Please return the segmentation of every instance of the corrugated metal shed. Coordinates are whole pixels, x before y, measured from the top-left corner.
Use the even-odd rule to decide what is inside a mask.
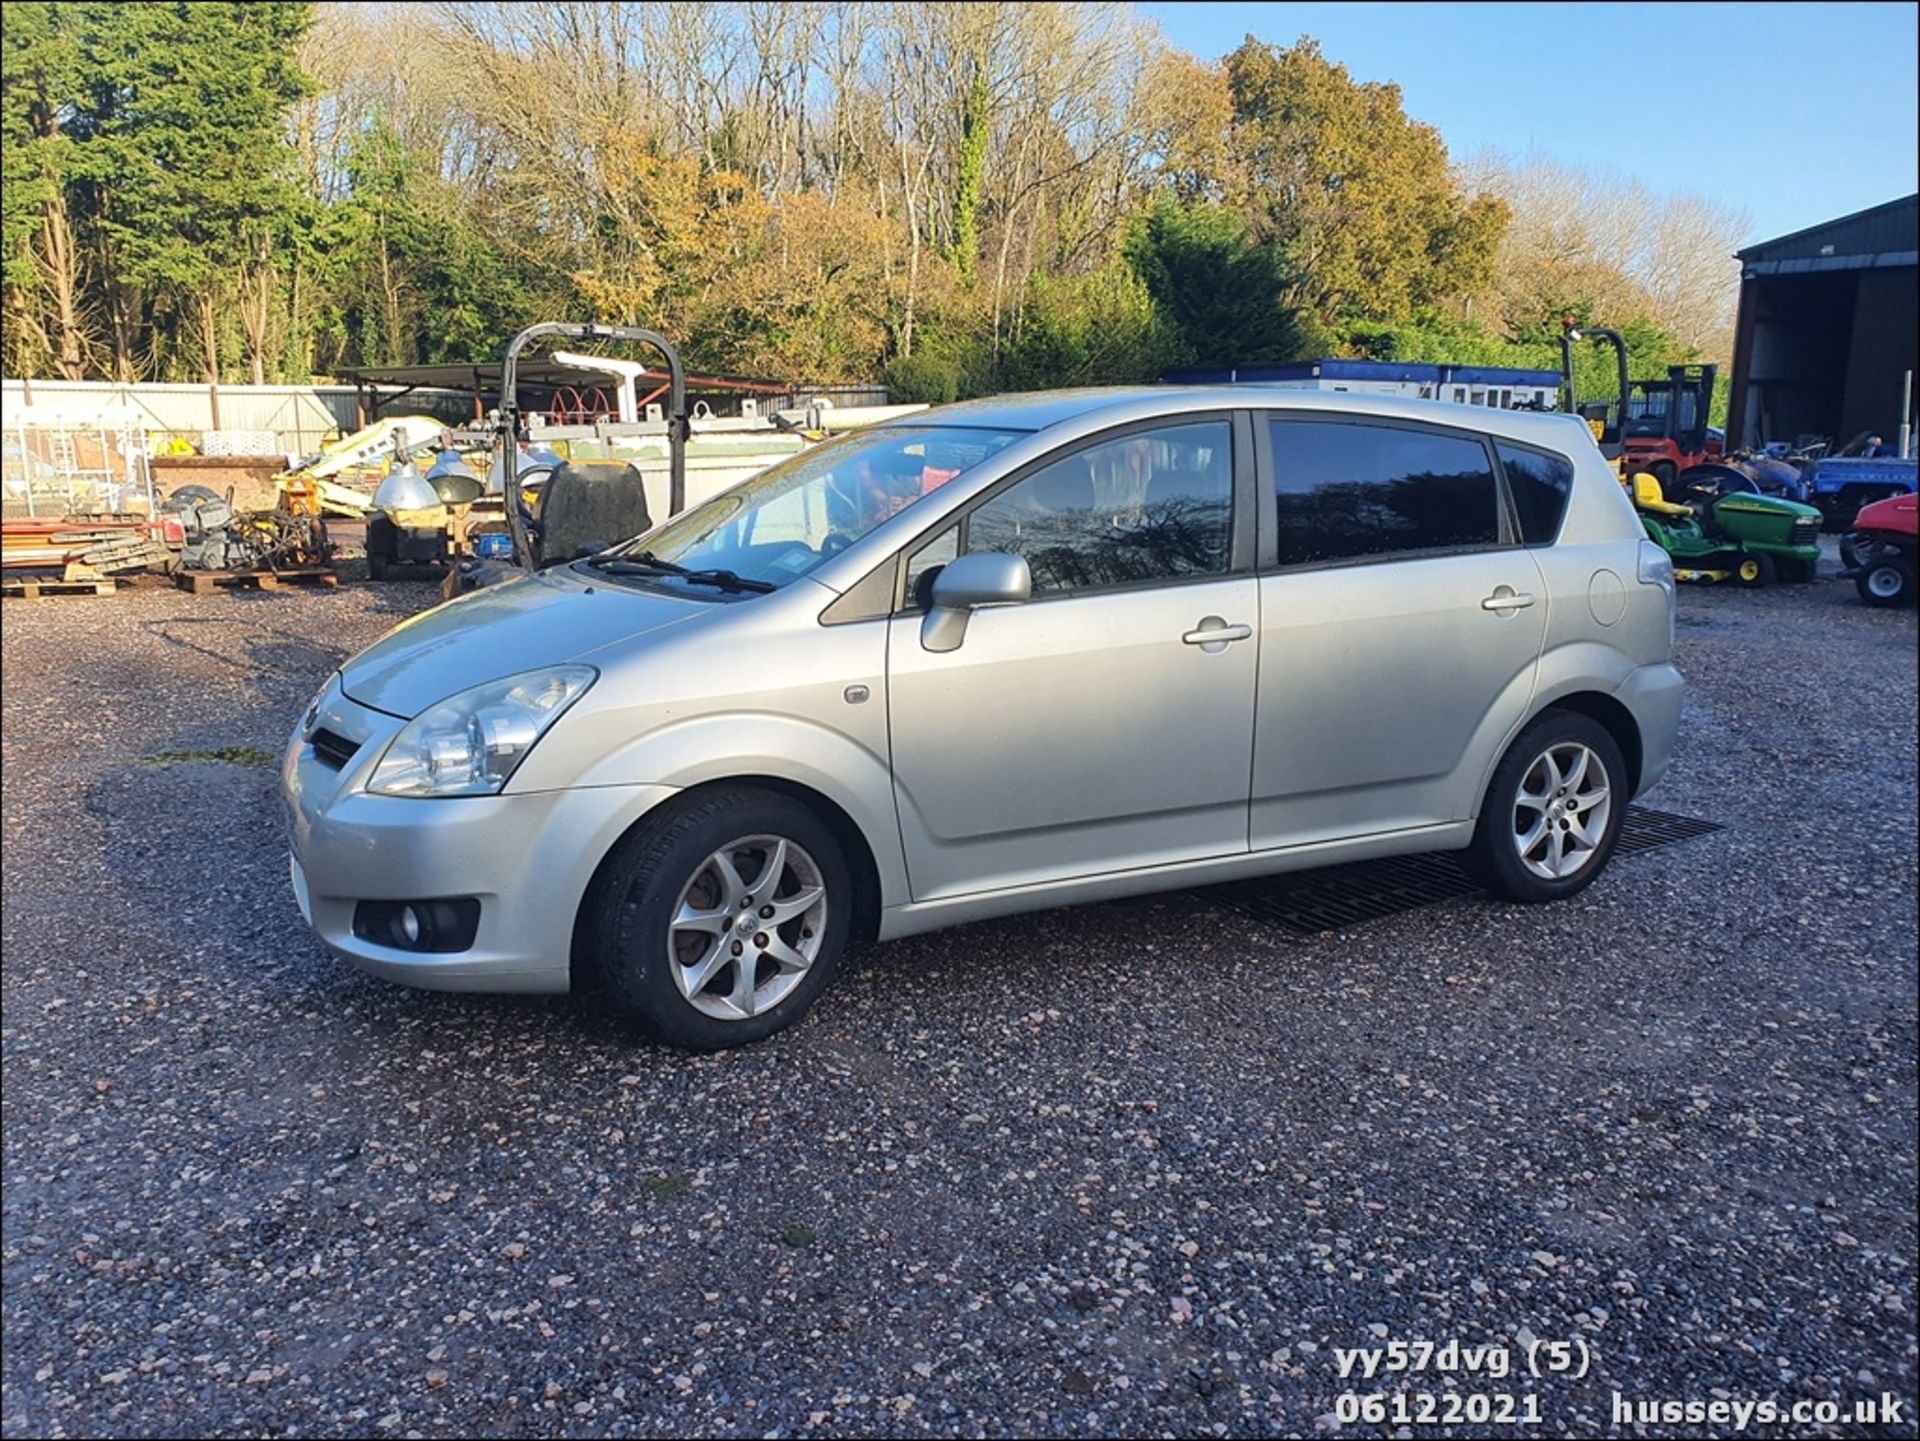
[[[1729,387],[1728,437],[1735,447],[1827,437],[1838,443],[1872,433],[1892,442],[1909,420],[1920,306],[1920,195],[1913,195],[1741,249],[1741,286]]]
[[[1920,255],[1920,195],[1913,195],[1742,249],[1737,254],[1747,278],[1773,274],[1913,266]]]

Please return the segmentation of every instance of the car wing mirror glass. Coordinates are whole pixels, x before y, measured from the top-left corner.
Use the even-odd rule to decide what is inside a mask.
[[[945,652],[957,649],[963,642],[971,613],[980,607],[1024,603],[1031,595],[1031,574],[1025,557],[997,552],[977,552],[960,556],[943,567],[933,581],[930,606],[922,622],[921,639],[926,651]]]

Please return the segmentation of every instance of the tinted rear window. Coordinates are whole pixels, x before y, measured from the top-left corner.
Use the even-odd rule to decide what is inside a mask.
[[[1495,546],[1500,542],[1499,493],[1486,448],[1478,439],[1399,426],[1279,419],[1270,420],[1279,528],[1279,564],[1290,565],[1337,562],[1381,555]]]
[[[1574,475],[1573,463],[1563,457],[1496,443],[1496,447],[1518,515],[1523,543],[1530,545],[1550,544],[1557,536],[1566,507]]]

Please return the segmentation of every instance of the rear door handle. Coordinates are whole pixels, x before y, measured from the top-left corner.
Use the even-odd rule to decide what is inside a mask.
[[[1246,624],[1228,625],[1222,618],[1215,616],[1202,617],[1197,628],[1183,634],[1182,640],[1184,644],[1199,646],[1209,653],[1214,653],[1224,649],[1227,643],[1250,638],[1253,632],[1251,626]]]
[[[1481,601],[1482,608],[1489,611],[1502,612],[1523,609],[1531,606],[1536,602],[1533,594],[1517,593],[1510,587],[1503,585],[1496,588],[1495,592]]]

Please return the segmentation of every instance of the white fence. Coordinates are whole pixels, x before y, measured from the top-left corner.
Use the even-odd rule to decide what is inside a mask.
[[[279,452],[302,457],[317,451],[325,440],[359,429],[356,389],[351,385],[223,385],[216,388],[202,384],[85,382],[7,379],[0,383],[0,404],[9,415],[19,406],[86,416],[121,407],[134,411],[157,452],[164,440],[182,436],[204,452],[203,436],[210,432],[273,432]],[[383,413],[431,415],[455,426],[473,420],[473,399],[470,391],[421,387],[396,398],[390,388],[382,388]],[[839,407],[887,404],[887,391],[879,386],[796,387],[791,396],[774,398],[784,406],[822,398]]]

